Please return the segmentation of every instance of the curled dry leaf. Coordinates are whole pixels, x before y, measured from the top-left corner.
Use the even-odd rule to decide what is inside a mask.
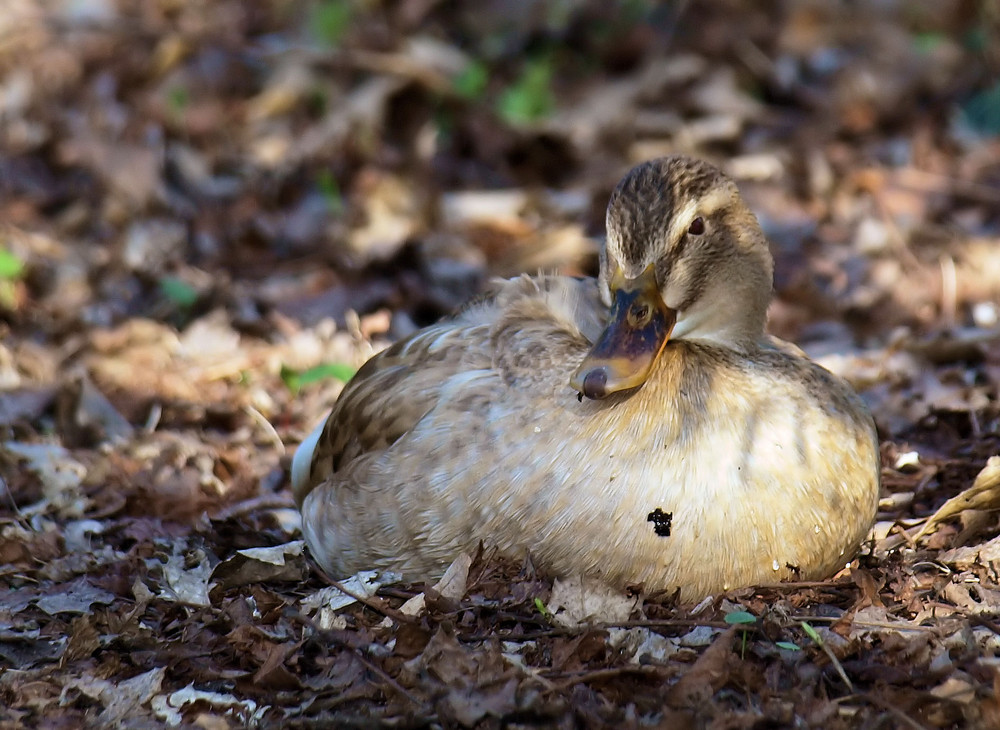
[[[968,510],[983,510],[995,508],[1000,505],[1000,456],[992,456],[977,476],[972,486],[945,502],[927,521],[913,538],[918,540],[932,534],[939,524]]]

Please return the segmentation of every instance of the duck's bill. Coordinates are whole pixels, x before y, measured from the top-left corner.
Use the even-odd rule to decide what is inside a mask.
[[[613,300],[609,321],[605,329],[570,380],[570,385],[588,399],[601,399],[612,393],[636,388],[644,383],[670,335],[676,321],[676,312],[666,307],[661,298],[652,265],[636,278],[629,280],[617,274],[611,281]]]

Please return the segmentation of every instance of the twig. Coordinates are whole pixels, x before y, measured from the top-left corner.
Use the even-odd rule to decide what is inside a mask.
[[[942,279],[941,290],[941,305],[942,317],[947,327],[953,327],[956,321],[957,303],[957,272],[954,259],[947,255],[942,255],[939,261]]]
[[[348,589],[340,582],[332,578],[314,561],[310,560],[313,570],[327,583],[358,602],[384,616],[392,619],[400,623],[415,624],[420,622],[418,618],[407,615],[387,605],[379,599],[357,594]]]
[[[754,589],[781,590],[794,590],[802,588],[830,588],[828,589],[852,587],[856,584],[851,580],[833,581],[827,580],[825,581],[794,581],[771,583],[764,583],[756,585]]]
[[[966,618],[973,624],[987,628],[997,635],[1000,635],[1000,625],[982,616],[971,614],[965,614]]]
[[[270,441],[275,445],[276,449],[281,456],[285,453],[285,447],[279,435],[272,424],[257,409],[250,405],[244,405],[244,412],[261,427],[268,436]]]
[[[0,487],[9,500],[13,513],[17,515],[19,519],[23,519],[24,516],[17,503],[6,479],[0,476]]]
[[[154,402],[151,406],[145,423],[142,429],[147,434],[153,433],[156,429],[160,421],[162,414],[162,405],[158,402]]]
[[[296,618],[317,633],[322,635],[341,647],[352,652],[357,659],[368,669],[374,673],[394,690],[416,706],[423,708],[423,702],[413,695],[380,667],[365,657],[361,650],[338,636],[336,632],[323,630],[311,619],[300,612],[296,612]],[[344,590],[347,595],[353,595]]]
[[[864,628],[881,628],[890,629],[898,631],[933,632],[936,630],[932,627],[915,625],[906,622],[897,623],[885,621],[872,621],[858,620],[852,618],[852,625]],[[792,616],[791,620],[800,622],[825,623],[836,623],[844,617],[808,616]]]
[[[471,643],[494,639],[518,643],[556,636],[575,636],[579,632],[553,627],[549,629],[518,634],[510,633],[502,633],[494,630],[486,633],[461,635],[456,633],[456,637],[460,642]]]
[[[423,708],[423,703],[401,685],[392,677],[376,664],[367,659],[359,649],[351,646],[345,642],[339,641],[336,637],[332,637],[334,642],[351,651],[364,666],[374,673],[383,681],[399,694],[404,697],[417,707]]]
[[[891,528],[888,536],[894,534],[900,535],[908,544],[910,548],[917,549],[917,544],[915,539],[909,532],[918,533],[919,524],[907,528],[897,522]],[[925,523],[929,517],[924,518]]]
[[[563,691],[577,684],[586,683],[619,677],[624,675],[635,674],[659,677],[668,671],[666,667],[634,665],[584,672],[554,684],[553,689],[557,691]]]
[[[727,629],[730,625],[721,621],[709,621],[690,619],[668,619],[658,620],[640,619],[620,622],[606,623],[597,624],[597,628],[636,628],[640,627],[655,628],[677,628],[698,627],[703,626],[711,628]]]
[[[927,730],[927,727],[913,719],[900,709],[888,701],[869,693],[858,693],[835,699],[835,704],[843,704],[855,699],[861,700],[880,708],[886,711],[902,722],[907,726],[916,730]]]
[[[853,685],[847,675],[839,661],[822,638],[808,622],[802,621],[800,624],[806,633],[824,652],[830,660],[838,674],[850,692],[854,691]]]

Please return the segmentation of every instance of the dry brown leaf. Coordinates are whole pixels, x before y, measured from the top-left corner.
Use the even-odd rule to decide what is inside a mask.
[[[734,638],[739,628],[735,625],[721,633],[688,670],[667,693],[667,704],[674,709],[694,708],[710,701],[715,692],[725,685],[729,678],[733,663],[732,647]]]

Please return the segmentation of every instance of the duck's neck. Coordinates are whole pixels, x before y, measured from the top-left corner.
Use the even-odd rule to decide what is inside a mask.
[[[764,329],[772,291],[772,261],[765,243],[738,244],[733,254],[711,262],[712,274],[694,278],[699,282],[678,304],[677,319],[670,338],[677,340],[704,341],[734,350],[745,351],[757,347],[764,339]]]
[[[732,296],[724,299],[717,299],[709,306],[696,306],[684,312],[680,312],[671,336],[672,340],[704,342],[725,348],[743,352],[757,348],[765,338],[764,329],[768,296],[757,296],[750,298]]]

